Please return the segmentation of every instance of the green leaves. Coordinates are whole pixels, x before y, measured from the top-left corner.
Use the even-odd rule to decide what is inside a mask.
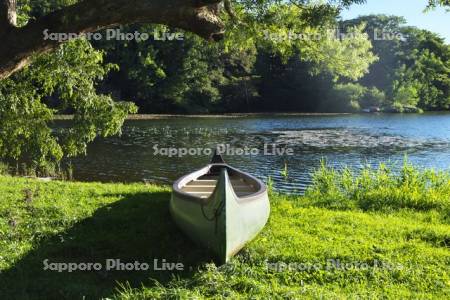
[[[428,0],[428,9],[433,9],[440,6],[445,7],[446,7],[448,11],[450,7],[450,1],[448,0]]]
[[[341,77],[356,80],[368,72],[369,66],[378,59],[370,51],[372,46],[368,37],[364,32],[364,24],[347,28],[346,38],[338,35],[335,16],[331,19],[323,19],[319,26],[304,16],[305,12],[316,7],[312,4],[297,5],[290,3],[279,3],[272,5],[268,5],[263,12],[258,11],[256,15],[242,7],[237,7],[237,14],[242,23],[229,28],[225,42],[225,50],[232,49],[256,49],[269,52],[282,58],[285,63],[293,56],[298,55],[301,60],[312,63],[315,74],[326,72],[330,73],[337,79]]]
[[[450,109],[450,98],[449,94],[450,88],[450,46],[446,45],[443,39],[430,32],[413,28],[409,28],[407,32],[407,40],[402,46],[402,51],[399,55],[399,59],[403,65],[396,70],[396,79],[393,86],[394,101],[401,103],[405,103],[415,105],[428,110]]]
[[[359,81],[364,86],[374,86],[385,92],[394,111],[403,111],[405,106],[410,107],[406,110],[418,111],[416,107],[427,110],[448,110],[450,106],[449,92],[450,88],[450,48],[441,37],[428,31],[405,26],[405,20],[401,17],[381,15],[371,15],[344,22],[343,26],[367,24],[366,31],[372,38],[373,51],[380,59],[370,67],[370,72]]]
[[[32,65],[19,73],[14,78],[0,82],[0,159],[9,162],[23,163],[38,169],[46,166],[48,162],[57,164],[62,158],[78,155],[86,152],[87,143],[92,142],[98,135],[103,137],[119,134],[123,123],[128,113],[134,113],[138,110],[134,104],[121,102],[114,102],[110,96],[97,94],[96,82],[104,78],[108,72],[117,66],[103,64],[103,53],[96,50],[85,40],[76,40],[66,44],[53,53],[37,57]],[[56,113],[74,113],[74,119],[68,128],[54,131],[50,126]]]

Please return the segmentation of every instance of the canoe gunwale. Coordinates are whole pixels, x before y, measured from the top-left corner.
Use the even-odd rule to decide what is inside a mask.
[[[244,196],[239,197],[235,192],[234,188],[232,188],[235,198],[239,200],[239,203],[244,203],[253,201],[258,200],[267,193],[267,187],[262,181],[255,177],[251,175],[233,167],[225,163],[217,163],[215,164],[209,164],[204,167],[203,168],[186,175],[177,180],[173,185],[173,193],[180,199],[206,205],[213,199],[217,191],[217,184],[211,195],[207,198],[202,198],[188,193],[183,191],[182,189],[187,183],[207,174],[209,170],[213,167],[223,167],[231,170],[239,174],[243,177],[255,182],[258,186],[258,190],[251,194]]]

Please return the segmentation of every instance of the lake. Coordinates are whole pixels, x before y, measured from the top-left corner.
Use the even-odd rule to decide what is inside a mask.
[[[302,193],[311,181],[311,172],[320,165],[322,159],[326,160],[328,164],[340,168],[348,166],[357,170],[366,165],[376,166],[381,162],[388,162],[397,168],[401,166],[406,154],[411,162],[421,167],[440,169],[450,169],[450,114],[440,113],[421,114],[309,115],[262,116],[227,118],[175,118],[144,120],[128,120],[124,126],[122,136],[97,140],[88,147],[88,156],[72,160],[75,180],[88,181],[117,182],[147,182],[169,184],[182,175],[201,167],[209,161],[208,149],[215,148],[217,144],[229,145],[229,152],[248,151],[242,155],[224,155],[225,160],[232,165],[240,168],[264,180],[271,177],[277,190],[289,193]],[[268,155],[274,153],[264,153],[264,146],[274,144],[276,150],[282,152],[286,149],[293,151],[293,155]],[[165,153],[170,147],[177,151],[182,157],[168,157]],[[288,178],[281,174],[286,164],[288,171]],[[189,150],[195,155],[183,155],[182,151]],[[272,151],[274,146],[266,146]]]

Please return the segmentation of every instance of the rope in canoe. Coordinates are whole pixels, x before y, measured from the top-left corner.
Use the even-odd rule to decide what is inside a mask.
[[[225,203],[224,199],[222,199],[218,207],[214,210],[214,214],[212,217],[208,217],[205,211],[205,204],[203,203],[201,203],[201,209],[203,216],[207,221],[212,222],[214,221],[215,223],[215,234],[217,234],[218,222],[218,220],[220,216],[223,212],[224,207]]]

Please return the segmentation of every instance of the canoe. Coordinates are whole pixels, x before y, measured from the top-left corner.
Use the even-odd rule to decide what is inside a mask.
[[[221,264],[226,263],[260,232],[267,222],[270,212],[270,206],[267,189],[263,182],[254,177],[228,165],[223,161],[222,156],[215,154],[210,164],[199,170],[178,179],[173,185],[173,190],[170,205],[170,212],[175,222],[182,231],[195,242],[210,249],[214,253]]]

